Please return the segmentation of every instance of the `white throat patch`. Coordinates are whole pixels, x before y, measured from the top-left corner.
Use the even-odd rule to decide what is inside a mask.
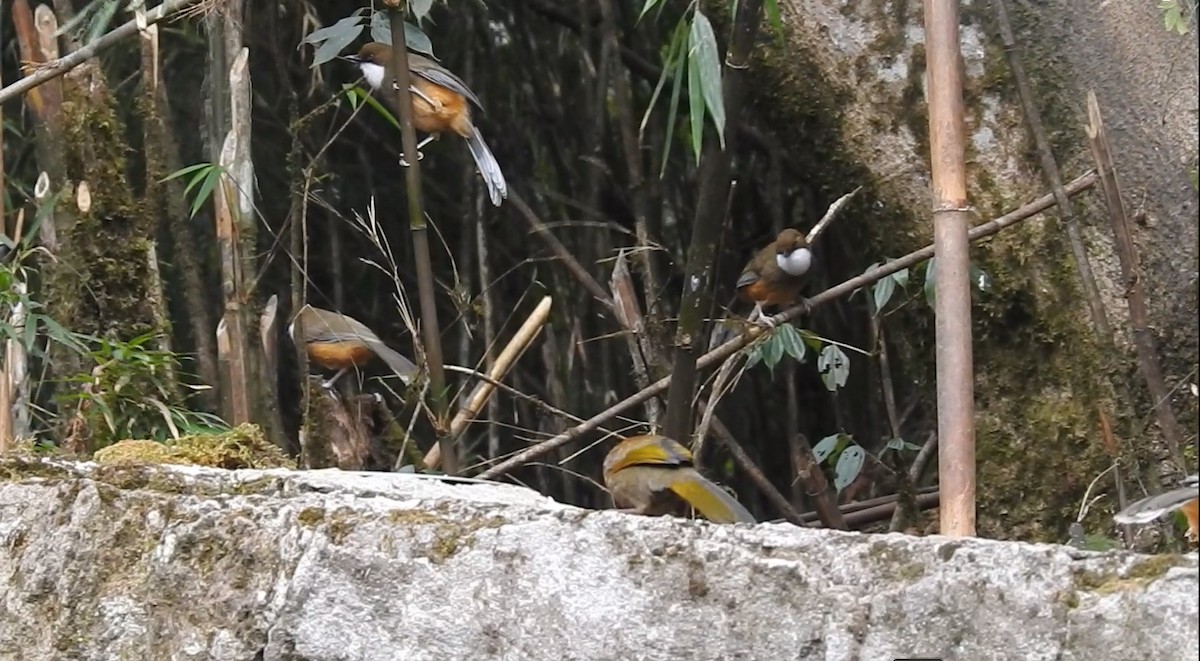
[[[377,90],[381,88],[385,72],[385,67],[372,62],[360,62],[359,66],[366,81],[373,89]]]
[[[786,254],[780,253],[776,254],[776,262],[778,267],[787,274],[791,276],[796,277],[803,275],[807,272],[811,265],[812,257],[811,251],[807,248],[797,248]]]

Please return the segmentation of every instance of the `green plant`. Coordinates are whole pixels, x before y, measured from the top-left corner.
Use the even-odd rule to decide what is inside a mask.
[[[177,354],[154,347],[160,337],[158,333],[147,333],[126,341],[106,339],[94,340],[86,353],[96,365],[91,371],[65,380],[75,386],[70,394],[60,397],[61,402],[76,402],[74,423],[87,422],[95,449],[123,439],[165,440],[188,434],[216,433],[229,429],[219,417],[207,413],[192,411],[181,405],[175,391],[175,375],[178,371]]]
[[[1197,3],[1190,0],[1160,0],[1158,7],[1162,12],[1164,25],[1167,30],[1176,32],[1180,35],[1189,34],[1191,21],[1197,9]]]

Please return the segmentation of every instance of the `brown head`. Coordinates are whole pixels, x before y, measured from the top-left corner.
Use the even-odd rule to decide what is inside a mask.
[[[773,243],[776,254],[789,254],[794,250],[800,248],[806,248],[808,245],[805,236],[800,231],[793,228],[787,228],[781,231]]]
[[[342,59],[344,59],[358,63],[373,63],[382,66],[389,66],[392,53],[391,47],[386,44],[379,42],[368,42],[362,46],[356,55],[346,56]]]

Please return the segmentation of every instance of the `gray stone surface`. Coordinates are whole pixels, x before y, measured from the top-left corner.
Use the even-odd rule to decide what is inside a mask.
[[[1085,553],[1059,546],[807,530],[780,523],[737,527],[576,509],[515,486],[447,483],[415,475],[269,471],[225,471],[187,467],[110,467],[0,459],[0,659],[256,659],[366,660],[483,658],[516,659],[779,659],[872,660],[911,656],[978,661],[1013,659],[1112,661],[1196,659],[1200,592],[1196,557]]]

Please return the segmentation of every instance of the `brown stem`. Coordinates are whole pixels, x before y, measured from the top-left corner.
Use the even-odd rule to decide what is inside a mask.
[[[1128,305],[1134,345],[1139,361],[1140,371],[1146,383],[1158,422],[1172,460],[1179,471],[1195,465],[1186,463],[1181,450],[1182,435],[1170,404],[1169,395],[1158,359],[1156,342],[1149,324],[1142,279],[1138,264],[1138,259],[1119,185],[1114,169],[1109,143],[1095,94],[1089,90],[1087,98],[1089,121],[1087,131],[1108,210],[1123,278],[1126,286],[1125,297]]]
[[[794,440],[792,446],[797,452],[796,460],[798,465],[797,479],[802,480],[806,487],[806,493],[813,501],[816,515],[825,527],[846,530],[848,526],[837,504],[837,496],[814,457],[809,442],[803,434],[798,434]]]
[[[802,515],[796,510],[788,500],[770,481],[753,461],[749,455],[725,425],[718,419],[713,419],[712,424],[712,430],[718,440],[730,453],[734,460],[739,466],[750,478],[767,499],[779,510],[785,520],[799,526],[805,525]],[[700,406],[706,406],[705,402],[701,399]]]

